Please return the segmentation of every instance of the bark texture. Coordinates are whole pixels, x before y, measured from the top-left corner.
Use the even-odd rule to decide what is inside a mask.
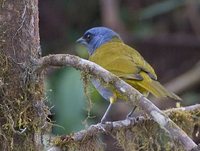
[[[0,2],[0,116],[0,148],[3,150],[40,150],[42,147],[40,139],[42,132],[42,127],[45,128],[45,119],[46,115],[45,111],[46,107],[43,103],[43,82],[42,74],[34,74],[33,69],[32,58],[39,58],[40,54],[39,33],[38,21],[39,23],[38,12],[38,0],[4,0]]]

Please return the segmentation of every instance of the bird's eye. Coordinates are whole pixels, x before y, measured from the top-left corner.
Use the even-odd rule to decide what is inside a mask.
[[[89,43],[90,42],[92,38],[92,34],[91,33],[87,33],[84,37],[85,40]]]

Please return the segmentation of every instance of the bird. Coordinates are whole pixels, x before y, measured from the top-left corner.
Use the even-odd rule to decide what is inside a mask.
[[[138,51],[124,43],[119,34],[111,29],[106,27],[101,26],[99,27],[94,27],[86,31],[76,42],[86,47],[88,51],[89,55],[89,60],[99,65],[120,78],[136,89],[140,92],[147,97],[149,93],[158,98],[168,97],[177,100],[181,100],[181,98],[172,92],[169,91],[165,88],[160,83],[157,79],[157,76],[153,68],[141,55]],[[101,123],[105,123],[107,121],[108,115],[112,108],[114,103],[118,100],[124,100],[124,98],[111,86],[103,84],[99,79],[94,77],[95,78],[91,78],[91,82],[103,98],[109,101],[110,103],[108,107],[101,120]],[[128,114],[131,115],[134,109]]]

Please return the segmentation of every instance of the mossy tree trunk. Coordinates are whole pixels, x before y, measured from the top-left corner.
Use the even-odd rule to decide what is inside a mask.
[[[39,75],[33,72],[33,58],[38,58],[40,53],[39,32],[38,21],[39,23],[38,14],[38,0],[0,0],[0,150],[23,150],[21,151],[30,150],[41,150],[42,148],[41,138],[45,122],[46,115],[45,110],[46,107],[43,102],[43,78],[41,74]]]

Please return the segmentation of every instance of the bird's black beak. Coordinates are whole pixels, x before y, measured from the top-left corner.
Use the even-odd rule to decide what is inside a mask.
[[[82,37],[80,38],[77,40],[76,39],[76,43],[77,43],[85,45],[87,44],[86,40]]]

